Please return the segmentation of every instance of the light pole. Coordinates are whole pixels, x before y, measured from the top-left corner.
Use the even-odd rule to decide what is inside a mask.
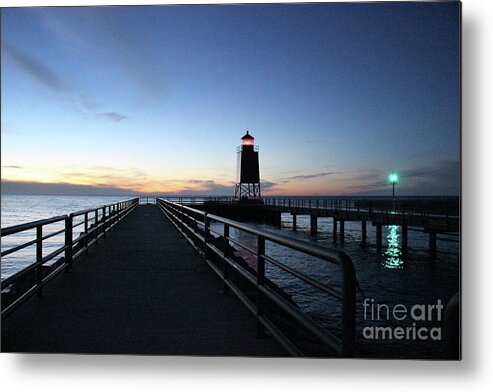
[[[394,202],[395,200],[395,186],[398,182],[399,178],[397,173],[393,172],[395,173],[391,173],[388,178],[389,180],[389,182],[392,186],[392,198]]]

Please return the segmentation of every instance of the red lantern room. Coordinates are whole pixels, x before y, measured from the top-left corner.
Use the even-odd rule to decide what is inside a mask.
[[[254,145],[254,137],[253,137],[250,135],[248,130],[247,130],[245,135],[241,138],[242,142],[242,145],[245,146],[250,145]]]
[[[237,177],[235,191],[235,200],[248,203],[261,203],[260,178],[259,167],[258,146],[254,146],[254,137],[249,134],[248,130],[245,135],[241,138],[242,143],[237,150],[238,155],[237,159]]]

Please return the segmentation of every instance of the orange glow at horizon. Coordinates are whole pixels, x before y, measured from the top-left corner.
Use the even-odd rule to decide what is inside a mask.
[[[218,175],[213,172],[197,172],[193,170],[183,170],[178,177],[176,172],[172,173],[166,173],[161,169],[120,168],[105,166],[90,166],[82,165],[64,166],[61,170],[57,167],[40,167],[32,168],[25,166],[5,165],[2,169],[2,181],[11,181],[27,183],[62,184],[87,186],[101,188],[110,188],[124,190],[134,193],[156,194],[163,193],[173,194],[200,193],[207,195],[234,195],[234,187],[233,176],[223,172]],[[261,181],[262,195],[266,197],[280,195],[300,196],[315,195],[338,195],[347,194],[352,182],[346,177],[334,177],[329,180],[325,177],[296,180],[277,179],[275,175]]]

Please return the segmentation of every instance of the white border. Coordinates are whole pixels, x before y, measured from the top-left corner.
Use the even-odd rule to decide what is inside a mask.
[[[493,110],[492,90],[493,50],[493,24],[490,18],[493,9],[491,0],[463,0],[463,152],[462,159],[463,183],[463,362],[406,361],[262,359],[226,358],[106,356],[68,355],[24,355],[0,354],[0,384],[3,391],[47,390],[52,391],[146,391],[158,388],[166,390],[221,391],[315,391],[324,388],[336,388],[363,391],[414,391],[418,390],[477,391],[489,390],[493,384],[491,366],[493,313],[492,299],[493,259],[491,249],[493,231],[489,224],[493,219],[491,215],[491,172],[493,152],[491,114]],[[163,4],[163,1],[36,1],[2,0],[2,7],[9,6],[124,4]],[[210,2],[189,0],[182,3],[191,4]],[[217,3],[233,3],[239,1],[213,1]]]

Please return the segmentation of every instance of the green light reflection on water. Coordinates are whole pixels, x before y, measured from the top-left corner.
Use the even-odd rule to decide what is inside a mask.
[[[390,225],[392,226],[387,226],[388,230],[387,239],[387,247],[385,253],[383,253],[383,257],[382,266],[388,269],[400,269],[404,268],[404,263],[402,258],[402,254],[399,241],[399,226],[395,225]]]

